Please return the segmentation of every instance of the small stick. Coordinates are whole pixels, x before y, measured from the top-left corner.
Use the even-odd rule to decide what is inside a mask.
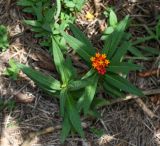
[[[156,116],[146,105],[142,100],[143,99],[137,98],[135,100],[136,102],[142,109],[150,118],[156,117]]]
[[[111,100],[105,104],[104,103],[104,107],[106,105],[116,104],[115,103],[126,101],[133,99],[139,98],[139,96],[133,95],[129,95],[124,98],[120,98],[115,100],[116,99],[112,100]],[[145,96],[157,94],[160,94],[160,89],[152,89],[154,90],[143,91],[143,93]]]
[[[138,76],[142,77],[146,78],[144,77],[149,77],[154,75],[158,75],[160,72],[160,68],[158,69],[156,69],[149,71],[142,72],[138,73]]]
[[[36,136],[40,136],[46,134],[51,133],[62,128],[61,125],[58,125],[54,127],[52,126],[44,129],[36,132],[32,132],[28,134],[28,136],[25,141],[20,145],[22,146],[32,146],[33,145],[32,142]],[[89,125],[89,124],[82,122],[82,126],[83,128],[87,128]]]

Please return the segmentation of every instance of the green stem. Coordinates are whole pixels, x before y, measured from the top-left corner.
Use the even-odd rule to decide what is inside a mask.
[[[56,0],[57,8],[56,14],[54,18],[55,18],[56,21],[60,15],[61,9],[61,1],[60,0]]]

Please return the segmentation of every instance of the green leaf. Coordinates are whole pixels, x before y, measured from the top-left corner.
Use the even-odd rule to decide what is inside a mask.
[[[63,32],[62,33],[62,34],[64,37],[67,43],[80,55],[83,59],[89,63],[90,63],[90,59],[92,56],[88,52],[89,50],[90,51],[91,48],[88,48],[84,43],[69,35]],[[87,52],[86,49],[88,49],[88,50]]]
[[[111,58],[114,54],[115,53],[117,48],[121,41],[124,35],[124,32],[128,23],[128,19],[129,17],[127,16],[123,19],[125,20],[123,20],[116,26],[114,31],[112,31],[114,32],[110,34],[105,41],[104,48],[102,51],[103,53],[107,54],[109,59],[111,59]]]
[[[5,51],[6,51],[7,47],[9,47],[8,36],[7,29],[8,28],[3,25],[0,25],[0,50]]]
[[[84,43],[86,47],[82,48],[86,50],[85,51],[89,54],[93,56],[93,54],[94,56],[96,52],[95,49],[90,41],[84,34],[84,33],[81,32],[80,29],[75,26],[76,25],[70,24],[70,28],[76,38],[80,41]]]
[[[51,23],[49,22],[54,22],[54,18],[53,20],[55,13],[55,7],[51,8],[46,11],[45,10],[44,16],[45,22]]]
[[[131,43],[129,42],[125,42],[119,47],[121,48],[117,48],[117,52],[115,53],[111,60],[112,63],[117,63],[121,62],[124,56],[127,52],[128,48],[131,47]]]
[[[36,20],[24,20],[24,24],[25,23],[28,25],[30,25],[34,27],[41,27],[42,24],[38,21]]]
[[[33,6],[34,13],[36,14],[37,18],[38,21],[42,21],[43,19],[42,11],[43,13],[42,6],[42,2],[41,1],[37,3],[36,6]]]
[[[66,4],[67,7],[71,8],[75,7],[75,3],[72,1],[67,1]]]
[[[113,86],[126,92],[128,92],[135,95],[142,96],[143,96],[143,94],[140,89],[137,88],[128,81],[122,77],[119,76],[114,74],[113,75],[109,74],[111,75],[106,74],[105,77],[105,79],[106,83],[111,84]]]
[[[45,75],[40,72],[33,69],[22,64],[17,64],[18,69],[19,68],[31,79],[39,86],[43,89],[47,91],[47,90],[49,91],[53,91],[54,93],[54,90],[61,90],[60,83],[60,82],[53,77],[46,75]]]
[[[111,34],[114,30],[114,28],[110,26],[111,27],[107,27],[103,33],[109,35],[107,34]]]
[[[114,63],[112,66],[112,62],[107,69],[107,71],[113,72],[116,73],[125,73],[126,74],[130,72],[131,71],[139,70],[143,68],[142,67],[138,65],[132,64],[133,63],[121,62],[123,63],[118,63],[114,65]]]
[[[82,79],[86,79],[91,76],[95,73],[95,71],[92,67],[82,78]]]
[[[103,87],[104,85],[105,91],[107,94],[111,93],[111,96],[114,98],[125,97],[125,94],[121,91],[118,89],[117,89],[108,83],[106,82],[108,81],[104,82]]]
[[[101,107],[107,104],[108,102],[109,104],[109,101],[103,98],[99,97],[98,98],[94,98],[92,104],[91,103],[91,108],[92,108],[96,109]]]
[[[33,4],[33,2],[26,0],[19,0],[17,3],[17,5],[24,6],[32,6]]]
[[[64,83],[66,84],[69,80],[70,79],[69,72],[68,72],[66,67],[65,65],[65,61],[63,57],[63,55],[57,43],[56,42],[56,41],[52,35],[52,50],[54,58],[54,62],[57,70],[61,75],[61,76],[63,83]]]
[[[87,113],[89,110],[91,104],[93,100],[94,96],[95,95],[98,82],[99,77],[98,76],[96,73],[95,75],[94,75],[89,79],[91,79],[90,84],[86,87],[84,92],[82,96],[80,98],[78,102],[78,107],[79,109],[83,108],[84,112],[84,114],[88,114]]]
[[[156,38],[156,36],[154,35],[152,36],[148,36],[141,38],[142,37],[136,38],[138,39],[131,44],[136,45],[137,45],[145,42]]]
[[[117,22],[117,17],[114,11],[111,9],[110,12],[109,17],[109,21],[110,25],[114,27],[115,25],[116,27],[116,25],[118,21]]]
[[[10,76],[13,80],[17,80],[18,74],[20,70],[17,66],[15,61],[12,59],[10,59],[9,62],[9,66],[4,72],[5,75]]]
[[[151,53],[151,55],[154,54],[155,55],[159,55],[159,53],[160,53],[158,49],[150,47],[140,46],[136,46],[139,48],[144,51]]]
[[[67,89],[63,88],[60,93],[60,113],[62,117],[64,117],[65,107],[66,99],[68,98]]]
[[[71,130],[71,126],[67,112],[66,111],[65,115],[62,125],[61,137],[60,141],[62,142],[60,143],[64,143],[65,140],[69,134],[70,130]]]
[[[72,62],[71,58],[68,56],[67,56],[66,60],[65,64],[66,62],[66,67],[68,68],[68,72],[69,74],[72,78],[76,78],[77,74],[76,70],[73,65]]]
[[[56,6],[57,10],[55,16],[54,17],[56,21],[59,17],[61,12],[61,1],[60,0],[56,0]]]
[[[78,90],[84,88],[88,85],[90,84],[91,80],[89,79],[84,79],[86,80],[81,80],[71,81],[68,86],[68,88],[71,92],[72,91]]]
[[[81,137],[84,138],[84,133],[82,128],[81,123],[80,117],[77,109],[72,98],[70,97],[71,98],[67,98],[67,111],[70,121],[71,122],[73,126],[76,131],[77,132],[78,132]]]
[[[22,10],[22,11],[26,13],[32,13],[33,14],[34,13],[32,8],[28,7],[27,7]]]
[[[144,57],[144,56],[141,51],[138,51],[140,50],[135,47],[132,46],[128,48],[129,52],[136,56],[137,57]]]

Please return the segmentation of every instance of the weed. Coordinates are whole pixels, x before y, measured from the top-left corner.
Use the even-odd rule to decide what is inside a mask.
[[[9,45],[8,38],[7,28],[3,25],[0,25],[0,50],[5,51]]]

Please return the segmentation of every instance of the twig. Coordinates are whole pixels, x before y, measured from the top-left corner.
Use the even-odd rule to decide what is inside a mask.
[[[133,95],[129,95],[124,98],[120,98],[115,100],[116,99],[112,100],[108,101],[110,102],[105,103],[105,105],[109,105],[114,104],[120,102],[127,101],[133,99],[139,98],[139,96]],[[160,94],[160,89],[152,89],[154,90],[143,91],[143,93],[145,96],[150,95],[156,94]]]
[[[150,118],[156,117],[156,116],[146,105],[142,100],[143,99],[137,98],[135,100],[136,102],[142,109]]]
[[[160,72],[160,68],[158,69],[156,69],[149,71],[142,72],[138,73],[138,76],[142,77],[146,78],[144,77],[149,77],[154,75],[158,75]]]
[[[54,127],[52,126],[36,132],[33,132],[29,133],[29,135],[26,139],[21,145],[22,146],[32,146],[32,142],[36,136],[40,136],[46,134],[51,133],[62,128],[60,125],[58,125]],[[89,124],[82,122],[82,126],[83,128],[87,128],[89,125]]]

